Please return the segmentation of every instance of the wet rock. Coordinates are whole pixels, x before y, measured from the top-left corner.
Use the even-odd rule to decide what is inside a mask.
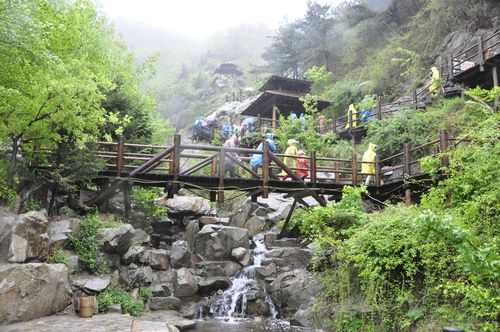
[[[195,237],[194,248],[194,254],[200,254],[204,257],[210,260],[222,260],[230,258],[232,249],[240,247],[249,248],[249,234],[246,229],[240,228],[216,225],[205,225]]]
[[[168,234],[171,229],[171,228],[175,226],[175,221],[172,219],[166,216],[162,216],[160,217],[156,217],[152,219],[151,225],[153,229],[153,232],[157,234]]]
[[[71,290],[68,278],[68,270],[66,266],[61,264],[29,263],[27,264],[11,264],[0,266],[0,323],[7,323],[19,321],[25,321],[54,314],[65,309],[71,302]]]
[[[173,291],[177,286],[177,272],[174,270],[166,270],[168,271],[153,272],[152,283],[150,287],[154,297],[166,297],[172,295]]]
[[[181,303],[180,299],[173,296],[168,296],[166,297],[152,297],[149,301],[149,309],[152,310],[176,310],[180,308],[181,304]]]
[[[280,220],[285,219],[290,209],[293,202],[293,198],[285,198],[283,194],[271,193],[268,198],[258,197],[257,201],[259,205],[265,208],[268,212],[267,220],[272,223],[276,223]]]
[[[158,322],[162,322],[167,324],[167,326],[174,326],[182,331],[193,329],[196,325],[196,321],[186,319],[180,316],[179,316],[177,312],[168,310],[169,311],[163,311],[160,313],[146,313],[136,319],[136,320],[153,321]],[[162,331],[170,331],[168,330],[159,330]],[[157,331],[156,329],[152,331]]]
[[[191,251],[189,245],[187,241],[180,240],[173,243],[171,251],[171,264],[173,268],[191,267]]]
[[[150,266],[143,266],[145,267],[140,267],[136,269],[131,269],[127,267],[121,267],[119,270],[119,282],[126,288],[130,289],[151,284],[152,280],[153,274],[152,270]]]
[[[249,200],[248,200],[240,206],[237,206],[230,217],[229,224],[229,226],[242,228],[244,226],[246,221],[248,220],[252,213],[258,206],[257,204],[253,203]]]
[[[189,246],[190,251],[194,250],[193,249],[194,243],[194,239],[196,235],[199,231],[200,229],[199,222],[196,220],[191,220],[186,227],[185,233],[184,234],[184,238],[187,242]]]
[[[140,263],[148,265],[152,268],[156,270],[168,270],[170,263],[170,253],[164,249],[153,249],[151,250],[146,250],[140,260]]]
[[[177,332],[180,330],[173,325],[167,324],[164,322],[146,321],[144,320],[134,319],[130,328],[131,331],[138,332]]]
[[[310,274],[305,269],[297,269],[295,270],[278,275],[275,281],[270,284],[268,288],[269,293],[274,303],[278,304],[283,311],[288,312],[296,312],[302,304],[307,303],[321,290],[318,284]]]
[[[145,248],[141,246],[133,246],[128,249],[128,251],[122,256],[121,260],[123,264],[128,265],[132,263],[138,263],[140,259],[143,255],[145,251]]]
[[[110,276],[102,276],[102,277],[90,275],[79,275],[72,278],[72,285],[86,292],[91,294],[101,292],[109,286],[110,282]]]
[[[182,269],[177,270],[177,287],[175,288],[174,295],[179,298],[188,297],[193,295],[197,293],[198,289],[198,284],[194,270],[185,268],[180,268]]]
[[[240,247],[232,250],[231,255],[232,259],[233,258],[243,266],[245,267],[251,265],[252,261],[252,257],[247,249]]]
[[[136,228],[135,231],[135,233],[132,239],[132,244],[134,244],[135,246],[142,245],[148,245],[151,239],[150,235],[147,234],[144,230],[140,228]]]
[[[69,234],[74,234],[78,232],[81,221],[75,218],[66,219],[57,221],[53,221],[49,223],[47,231],[49,238],[50,245],[53,247],[62,247],[67,243]]]
[[[18,216],[17,220],[14,222],[9,250],[8,261],[12,263],[21,263],[27,261],[38,259],[39,260],[44,260],[47,258],[49,249],[49,243],[48,234],[46,233],[48,226],[48,222],[45,215],[47,211],[44,210],[40,211],[32,211]]]
[[[155,202],[161,206],[167,206],[169,213],[176,214],[206,215],[210,210],[210,206],[208,200],[201,197],[183,196],[176,196],[176,197],[169,199],[165,197]]]
[[[120,226],[115,228],[103,228],[99,230],[98,239],[102,244],[101,250],[106,253],[111,254],[121,255],[125,254],[128,250],[132,243],[132,239],[135,233],[134,228],[129,224],[124,224]]]
[[[265,229],[266,225],[266,221],[264,217],[255,216],[251,216],[246,222],[245,221],[244,228],[248,230],[250,235],[253,236],[260,233]]]
[[[268,251],[265,255],[266,258],[271,259],[279,266],[287,266],[293,269],[309,266],[312,257],[309,250],[293,247],[288,247],[284,248],[280,248]]]
[[[269,265],[265,266],[256,267],[255,270],[256,274],[261,277],[261,278],[266,280],[270,278],[275,278],[277,274],[277,267],[275,263],[270,263]]]
[[[209,277],[224,276],[229,277],[233,276],[241,270],[241,265],[235,262],[231,261],[203,261],[195,264],[195,270],[197,275],[204,277]]]
[[[298,239],[294,238],[286,238],[278,239],[278,233],[270,232],[269,232],[264,235],[264,240],[267,248],[273,248],[294,247],[298,247],[300,244]]]
[[[210,277],[208,278],[198,277],[198,293],[202,296],[208,296],[219,290],[225,290],[231,286],[231,282],[229,278],[225,277]]]
[[[265,300],[261,299],[255,299],[257,300],[247,302],[249,303],[247,308],[248,314],[252,315],[261,316],[269,316],[270,309],[270,305]]]

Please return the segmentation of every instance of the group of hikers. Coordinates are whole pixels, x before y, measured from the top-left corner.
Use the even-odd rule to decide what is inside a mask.
[[[309,162],[304,151],[298,149],[299,141],[290,138],[287,142],[288,147],[285,151],[283,161],[286,166],[300,179],[305,180],[309,175]],[[376,149],[376,145],[370,142],[368,148],[363,155],[361,173],[367,175],[365,183],[367,185],[371,182],[373,182],[375,171]],[[235,151],[226,152],[224,167],[224,174],[229,173],[230,178],[239,177],[236,170],[236,162],[241,162],[241,159]],[[253,168],[263,167],[263,153],[256,153],[251,156],[249,163]],[[274,141],[274,133],[268,132],[265,139],[267,143],[269,151],[273,153],[277,152],[277,147]],[[238,145],[238,136],[235,134],[226,140],[223,146],[226,148],[236,148]],[[278,176],[283,180],[287,180],[290,176],[284,169]],[[261,142],[256,149],[258,151],[263,151],[263,142]],[[272,174],[271,168],[269,173]]]

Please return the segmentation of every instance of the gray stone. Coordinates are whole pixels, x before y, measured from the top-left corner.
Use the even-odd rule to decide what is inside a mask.
[[[240,247],[249,248],[249,234],[246,229],[217,225],[205,225],[195,237],[194,248],[194,254],[200,254],[207,259],[212,260],[222,260],[230,258],[232,249]]]
[[[102,277],[91,275],[79,275],[72,278],[72,285],[85,291],[88,293],[96,293],[100,292],[104,290],[108,287],[110,283],[110,279],[111,279],[109,275],[103,276]]]
[[[136,269],[130,269],[126,267],[121,267],[119,270],[119,282],[124,286],[129,289],[142,286],[151,284],[152,280],[153,274],[152,270],[150,266],[143,266],[145,267],[140,267]]]
[[[175,221],[170,218],[166,216],[162,216],[160,217],[156,217],[152,220],[151,225],[155,234],[169,234],[170,230],[175,226]]]
[[[76,255],[70,255],[68,258],[68,262],[67,266],[70,274],[71,274],[82,269],[82,265],[81,264],[78,256]]]
[[[106,253],[111,254],[123,255],[127,252],[130,247],[132,243],[132,239],[135,233],[134,228],[129,224],[124,224],[119,227],[113,228],[104,228],[99,230],[98,239],[102,244],[101,250]]]
[[[52,221],[49,223],[47,232],[49,237],[49,241],[52,248],[57,247],[63,247],[66,243],[70,234],[74,234],[78,232],[80,226],[81,220],[75,218],[66,219],[57,221]]]
[[[0,323],[7,323],[21,321],[25,321],[54,314],[65,309],[71,302],[71,289],[69,284],[67,267],[63,264],[27,263],[29,264],[12,264],[0,266]]]
[[[196,327],[196,322],[192,320],[184,319],[183,317],[179,316],[177,312],[168,310],[166,311],[145,313],[140,317],[136,320],[142,320],[162,322],[167,324],[167,326],[174,326],[181,331],[188,330],[192,329]]]
[[[271,193],[268,198],[258,197],[257,201],[259,205],[265,207],[268,211],[268,215],[267,219],[274,224],[280,220],[285,219],[290,209],[293,202],[293,198],[285,198],[283,194]]]
[[[21,263],[27,261],[38,259],[39,260],[44,260],[47,258],[49,251],[49,243],[48,234],[46,233],[48,226],[48,222],[45,215],[47,211],[44,210],[40,211],[33,211],[20,215],[15,222],[12,231],[12,235],[9,250],[9,256],[8,261],[14,263]]]
[[[269,303],[262,299],[256,299],[256,300],[248,302],[248,306],[247,311],[248,309],[248,314],[258,316],[268,316],[269,314],[270,308]]]
[[[105,253],[101,253],[101,256],[104,261],[110,270],[111,269],[116,269],[120,267],[121,265],[120,263],[121,257],[118,255],[109,254]]]
[[[177,270],[177,287],[175,288],[174,295],[179,298],[188,297],[193,295],[197,293],[198,289],[198,284],[195,273],[192,269],[182,268]]]
[[[210,206],[208,200],[201,197],[183,196],[176,196],[173,198],[169,199],[165,197],[155,202],[161,206],[167,206],[169,213],[176,214],[206,215],[210,210]]]
[[[171,251],[171,264],[173,268],[191,267],[191,252],[187,241],[180,240],[173,243]]]
[[[241,227],[243,227],[245,223],[251,215],[251,214],[258,206],[259,205],[253,203],[249,200],[248,200],[240,206],[237,206],[237,207],[230,217],[229,225],[235,227],[243,228]]]
[[[253,236],[260,233],[265,229],[266,225],[266,221],[263,217],[257,216],[252,216],[245,222],[244,227],[244,228],[248,230],[250,235]]]
[[[211,277],[224,276],[229,277],[233,276],[241,270],[241,265],[233,261],[202,261],[195,264],[195,270],[197,275],[204,277]]]
[[[173,296],[169,296],[167,297],[152,297],[149,301],[149,309],[152,310],[176,310],[180,308],[181,304],[181,303],[180,299]]]
[[[265,257],[269,259],[273,259],[279,266],[288,266],[292,268],[290,269],[304,268],[308,267],[311,261],[312,256],[310,251],[306,249],[297,248],[293,247],[287,247],[285,248],[280,248],[271,250],[265,253]]]
[[[146,250],[140,260],[141,263],[148,265],[152,268],[156,270],[168,270],[170,263],[170,253],[164,249],[153,249],[151,250]]]
[[[153,272],[152,283],[150,287],[154,297],[163,297],[170,296],[173,292],[173,291],[177,286],[177,272],[174,270],[169,270],[165,271]]]
[[[135,228],[135,233],[132,239],[132,244],[135,245],[148,245],[151,239],[150,235],[148,235],[145,231],[140,228]]]
[[[196,235],[199,231],[200,229],[199,222],[196,220],[191,220],[186,227],[185,233],[184,234],[184,238],[187,242],[189,246],[190,251],[194,250],[193,249],[194,243],[194,239]]]
[[[169,325],[164,322],[146,321],[144,320],[134,319],[130,328],[131,331],[138,332],[174,332],[179,331],[176,327]]]
[[[307,303],[321,290],[318,284],[310,274],[305,269],[297,269],[295,270],[278,275],[275,281],[270,284],[268,288],[269,293],[274,303],[278,304],[284,312],[296,312],[302,304]]]
[[[108,313],[120,313],[121,315],[122,311],[121,304],[111,304],[106,311]]]
[[[121,260],[123,264],[128,265],[131,263],[138,263],[143,255],[145,251],[145,248],[141,246],[133,246],[128,249],[128,250],[121,258]]]
[[[208,278],[198,277],[198,293],[202,296],[208,296],[215,292],[219,290],[225,290],[231,287],[231,282],[229,278],[225,277],[210,277]]]
[[[14,225],[17,218],[17,215],[5,210],[0,206],[0,264],[6,261],[8,257],[9,247],[11,242],[12,234],[12,229]]]
[[[257,275],[261,277],[262,279],[275,278],[277,274],[277,267],[275,263],[270,263],[269,265],[265,266],[256,267],[255,271]]]
[[[249,266],[252,262],[252,257],[247,249],[239,247],[232,250],[231,257],[233,258],[242,265],[246,267],[247,266]]]
[[[217,224],[217,218],[214,216],[204,216],[200,217],[199,221],[203,226],[209,224]]]
[[[254,211],[254,215],[257,216],[266,218],[268,213],[268,210],[265,208],[261,206],[260,206]]]

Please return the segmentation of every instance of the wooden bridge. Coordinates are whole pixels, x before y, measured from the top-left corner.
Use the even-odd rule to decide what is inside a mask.
[[[306,158],[310,165],[308,169],[287,167],[281,159],[287,155],[269,152],[268,144],[264,142],[262,151],[250,149],[186,144],[182,144],[180,135],[175,135],[171,146],[162,146],[125,143],[122,138],[117,142],[98,142],[98,149],[93,153],[106,161],[106,169],[100,173],[100,183],[105,184],[102,191],[85,203],[100,206],[122,189],[125,193],[131,185],[150,187],[162,187],[171,197],[182,188],[208,191],[211,201],[224,202],[224,194],[228,191],[241,191],[255,199],[259,196],[267,198],[270,192],[285,193],[301,204],[307,205],[303,199],[309,196],[313,197],[320,205],[326,205],[325,195],[331,195],[340,200],[342,187],[362,185],[369,174],[375,179],[368,187],[370,195],[379,200],[385,200],[394,192],[404,193],[407,203],[411,202],[412,189],[422,188],[422,184],[414,180],[431,178],[422,172],[420,166],[420,159],[427,156],[436,156],[457,144],[457,140],[449,137],[446,131],[442,130],[437,139],[415,147],[405,146],[400,153],[374,161],[375,174],[361,173],[362,162],[355,153],[348,159],[344,159],[318,156],[314,150]],[[253,154],[262,155],[263,167],[256,169],[246,163]],[[240,173],[231,178],[225,170],[226,163],[230,163],[236,167]],[[294,173],[298,170],[308,171],[310,176],[303,180]],[[286,181],[277,175],[282,172],[288,174],[290,180]],[[447,165],[447,159],[442,156],[441,165]]]

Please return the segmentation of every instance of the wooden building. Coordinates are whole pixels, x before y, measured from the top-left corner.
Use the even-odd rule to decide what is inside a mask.
[[[226,75],[234,77],[238,77],[243,75],[243,72],[239,70],[237,66],[231,63],[222,63],[215,71],[215,73],[220,73],[218,74]]]
[[[271,76],[259,90],[260,94],[254,98],[253,102],[247,105],[241,113],[243,115],[258,117],[262,119],[271,119],[273,129],[276,128],[279,114],[289,116],[293,111],[298,116],[305,111],[303,104],[300,98],[306,95],[310,90],[312,82],[310,81],[294,79],[277,76]],[[318,112],[330,106],[330,102],[323,100],[318,100]]]

